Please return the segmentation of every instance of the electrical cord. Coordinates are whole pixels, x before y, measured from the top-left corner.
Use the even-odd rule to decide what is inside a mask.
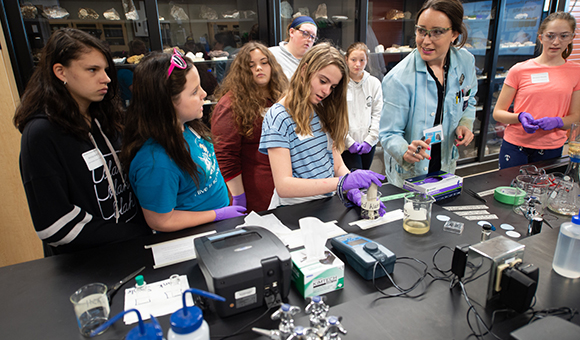
[[[528,322],[528,324],[548,316],[556,316],[569,314],[568,321],[570,321],[578,312],[576,309],[567,307],[559,307],[557,308],[550,308],[538,311],[532,311],[532,316]]]
[[[233,333],[229,335],[223,336],[210,336],[210,338],[218,338],[221,340],[230,338],[235,336],[241,334],[243,330],[255,323],[264,317],[273,307],[270,307],[263,313],[255,319],[242,327]]]
[[[428,265],[421,260],[415,258],[405,257],[398,257],[395,263],[401,260],[411,260],[419,263],[423,265],[424,267],[422,275],[419,278],[411,287],[407,288],[403,288],[396,284],[394,280],[383,265],[378,260],[375,264],[373,268],[373,284],[378,291],[385,296],[377,298],[380,299],[385,298],[396,297],[405,295],[411,298],[415,298],[419,297],[425,293],[425,291],[418,295],[415,296],[407,295],[412,291],[424,280],[427,275]],[[376,285],[376,281],[375,279],[377,266],[380,266],[390,281],[393,285],[399,292],[395,294],[389,294],[387,293]]]
[[[467,323],[474,336],[479,339],[488,334],[493,335],[497,340],[503,340],[491,331],[491,327],[488,327],[477,311],[474,305],[472,305],[465,289],[464,283],[460,280],[457,280],[460,286],[465,300],[469,307],[466,315]],[[478,328],[479,332],[480,333],[476,333],[470,320],[469,315],[472,310],[475,315],[477,323],[476,324]],[[481,330],[480,325],[481,325],[485,328],[486,332],[484,334]],[[493,317],[492,319],[492,326],[493,324]]]

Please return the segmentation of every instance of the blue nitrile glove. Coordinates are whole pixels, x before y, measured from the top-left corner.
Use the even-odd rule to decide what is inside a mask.
[[[358,154],[362,146],[362,145],[357,142],[354,142],[348,149],[350,153],[354,154]]]
[[[246,194],[244,193],[241,194],[236,196],[232,196],[232,206],[238,206],[247,207]]]
[[[518,120],[520,121],[522,126],[525,131],[529,134],[535,133],[539,126],[536,125],[533,116],[529,113],[525,112],[521,112],[518,116]]]
[[[371,150],[373,146],[366,142],[364,142],[361,144],[361,148],[359,152],[358,151],[359,155],[368,154]]]
[[[370,170],[357,170],[345,176],[347,176],[344,180],[342,187],[342,190],[347,191],[353,189],[367,188],[373,183],[380,187],[382,185],[381,181],[385,178],[383,175],[376,173]]]
[[[541,129],[548,131],[546,130],[551,130],[557,128],[562,128],[564,124],[562,118],[560,117],[545,117],[534,121]]]
[[[233,205],[232,206],[228,206],[223,208],[217,209],[214,210],[216,214],[216,217],[214,221],[218,221],[235,217],[243,216],[247,214],[243,213],[246,209],[245,207]]]

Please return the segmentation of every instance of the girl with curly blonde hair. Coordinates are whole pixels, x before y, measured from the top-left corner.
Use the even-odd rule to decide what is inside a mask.
[[[275,190],[269,209],[282,205],[289,205],[329,196],[336,190],[345,204],[351,204],[344,199],[343,192],[351,202],[360,205],[360,188],[366,188],[373,182],[380,186],[384,177],[369,170],[359,170],[350,174],[341,157],[348,131],[348,116],[346,98],[349,75],[348,68],[343,55],[328,43],[322,43],[309,50],[301,61],[291,80],[289,89],[286,95],[269,109],[262,125],[262,134],[260,142],[260,151],[268,154],[275,186]]]
[[[212,133],[215,138],[215,150],[218,162],[228,188],[233,198],[233,204],[247,207],[248,211],[262,211],[267,209],[274,189],[274,185],[268,157],[258,151],[261,133],[263,117],[267,109],[275,102],[281,98],[288,85],[288,81],[276,60],[267,47],[260,43],[251,41],[244,45],[240,50],[232,64],[229,72],[217,93],[218,103],[214,109],[212,116]]]

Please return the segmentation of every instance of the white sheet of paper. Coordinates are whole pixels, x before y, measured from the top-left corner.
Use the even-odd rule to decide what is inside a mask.
[[[369,220],[363,219],[349,223],[349,225],[355,225],[359,226],[363,230],[367,229],[388,223],[398,220],[403,219],[404,214],[402,209],[397,209],[386,213],[386,214],[381,217],[377,219],[373,220]]]
[[[155,264],[154,269],[182,262],[196,258],[193,240],[200,237],[216,233],[216,231],[211,231],[202,233],[173,240],[152,245],[145,245],[145,249],[152,249],[153,256]]]
[[[467,210],[484,210],[489,209],[489,207],[485,205],[464,205],[462,206],[443,206],[442,208],[448,211]]]
[[[486,210],[463,210],[459,211],[455,211],[454,213],[460,216],[479,215],[489,215],[490,213]]]
[[[143,320],[149,319],[151,315],[157,317],[173,313],[183,307],[182,296],[182,292],[190,288],[186,275],[179,275],[181,290],[179,293],[171,286],[170,279],[152,283],[147,283],[147,287],[149,291],[150,302],[136,305],[135,288],[129,288],[125,289],[125,297],[124,310],[128,310],[134,308],[139,311]],[[129,313],[124,315],[123,320],[126,325],[132,324],[138,322],[137,313]],[[186,304],[193,307],[193,301],[189,293],[186,297]]]
[[[498,219],[500,218],[496,215],[494,214],[491,214],[487,215],[479,215],[461,216],[464,218],[468,220],[485,220]]]

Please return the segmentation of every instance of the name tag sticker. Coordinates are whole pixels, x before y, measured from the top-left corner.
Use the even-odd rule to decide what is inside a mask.
[[[91,171],[100,167],[103,166],[103,163],[98,150],[96,148],[94,149],[86,152],[82,154],[82,155],[89,170],[90,171]]]
[[[352,92],[348,91],[347,92],[347,101],[353,101],[353,96]]]
[[[302,141],[309,138],[312,138],[313,136],[312,134],[308,135],[296,134],[299,140]]]
[[[542,73],[534,74],[531,75],[531,79],[532,83],[542,83],[549,82],[549,75],[546,71],[546,73]]]

